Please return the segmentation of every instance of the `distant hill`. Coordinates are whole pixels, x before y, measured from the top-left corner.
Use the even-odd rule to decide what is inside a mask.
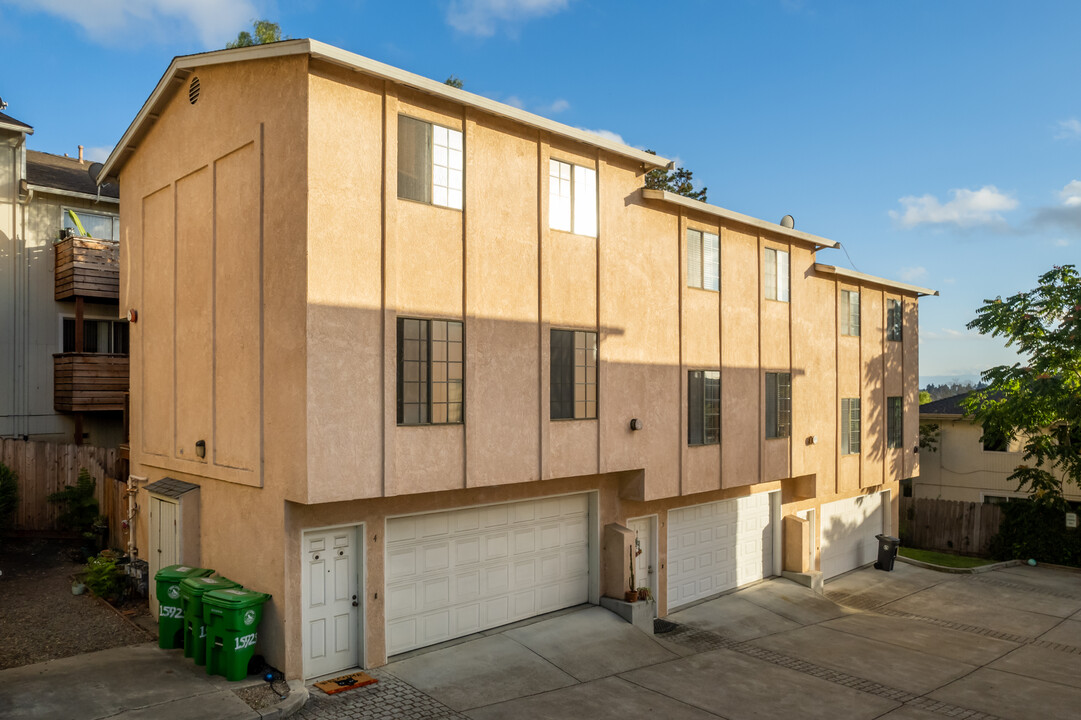
[[[984,383],[962,382],[958,381],[939,384],[929,383],[920,390],[925,391],[930,394],[930,400],[934,401],[966,393],[985,387]]]

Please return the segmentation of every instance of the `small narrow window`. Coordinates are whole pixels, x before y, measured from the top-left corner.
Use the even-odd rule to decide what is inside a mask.
[[[455,130],[405,116],[399,114],[398,123],[398,197],[455,209],[463,209],[463,137],[460,131]]]
[[[790,436],[791,420],[791,373],[766,373],[766,438],[785,438]]]
[[[841,403],[841,455],[860,454],[860,398],[842,398]]]
[[[887,397],[887,446],[892,449],[898,449],[902,447],[903,435],[903,405],[901,396]]]
[[[848,336],[860,336],[860,293],[857,291],[841,290],[840,319],[841,334]]]
[[[581,235],[597,237],[597,191],[596,170],[556,160],[550,158],[549,193],[549,228]]]
[[[699,371],[688,372],[688,445],[718,444],[720,440],[720,371]]]
[[[457,321],[398,318],[398,423],[404,425],[435,424],[454,424],[463,422],[464,381],[463,334],[462,323]]]
[[[690,229],[687,233],[687,262],[688,286],[696,288],[719,291],[719,238],[717,234]]]
[[[550,419],[588,419],[597,417],[597,336],[596,332],[582,331],[551,330]]]
[[[765,248],[764,255],[764,286],[766,299],[789,302],[789,252],[770,248]]]
[[[901,300],[887,299],[887,340],[899,342],[902,341],[902,324],[903,320],[902,311],[903,306]]]

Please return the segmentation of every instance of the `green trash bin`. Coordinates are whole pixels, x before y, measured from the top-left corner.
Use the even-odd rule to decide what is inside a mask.
[[[179,585],[182,580],[192,577],[204,577],[214,574],[212,569],[198,568],[182,565],[173,565],[161,569],[155,575],[156,595],[159,605],[159,647],[163,649],[183,648],[183,629],[184,625]]]
[[[221,675],[232,681],[244,679],[258,639],[257,631],[262,615],[263,605],[272,596],[264,593],[238,588],[206,591],[202,598],[204,622],[206,626],[206,664],[207,674]]]
[[[240,584],[223,577],[190,577],[180,581],[180,596],[183,618],[183,638],[184,656],[193,658],[196,665],[203,666],[206,662],[206,626],[203,619],[202,599],[205,592],[212,590],[220,590],[240,587]]]

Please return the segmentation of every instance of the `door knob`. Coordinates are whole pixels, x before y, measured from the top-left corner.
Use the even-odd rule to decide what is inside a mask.
[[[358,607],[357,595],[353,595],[352,598],[352,606],[354,607]]]

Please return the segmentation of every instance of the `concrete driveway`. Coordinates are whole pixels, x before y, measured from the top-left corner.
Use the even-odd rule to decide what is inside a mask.
[[[298,718],[444,717],[449,718],[623,718],[640,715],[677,718],[884,718],[904,720],[1074,717],[1081,707],[1081,574],[1052,568],[1019,566],[977,575],[944,574],[899,563],[891,574],[862,568],[826,584],[825,598],[786,580],[774,579],[670,615],[678,627],[670,633],[649,637],[601,608],[589,607],[494,632],[401,659],[371,673],[381,679],[378,685],[329,697],[316,690]]]

